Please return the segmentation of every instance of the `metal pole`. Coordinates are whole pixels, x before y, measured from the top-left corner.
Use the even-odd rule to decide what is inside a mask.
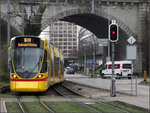
[[[92,12],[94,14],[95,13],[94,8],[95,8],[94,5],[94,0],[92,0],[91,4],[92,4],[91,14]]]
[[[132,61],[131,60],[131,64],[132,68],[131,66],[132,70],[131,68],[131,96],[133,93],[133,73],[132,75],[133,71],[133,68],[132,63],[134,62]]]
[[[94,56],[93,60],[95,61],[94,66],[94,77],[96,77],[96,70],[95,72],[96,64],[96,40],[93,34],[94,42]]]
[[[86,75],[86,52],[85,50],[84,57],[84,72]]]
[[[110,61],[110,41],[108,39],[108,56],[107,61]],[[110,18],[109,13],[110,15],[110,7],[108,7],[108,29],[109,31]],[[109,38],[109,33],[108,36]]]
[[[24,4],[22,4],[22,35],[24,35]],[[22,3],[24,3],[24,0],[22,0]]]
[[[28,6],[27,17],[27,24],[28,34],[29,36],[31,32],[30,25],[31,12],[31,5]]]
[[[93,60],[94,62],[92,72],[94,78],[95,76],[95,39],[93,34],[92,37],[93,41],[91,42],[93,42],[92,47],[93,51],[92,55],[93,53]]]
[[[150,38],[149,40],[149,48],[148,46],[149,50],[149,66],[148,69],[149,67],[148,73],[149,71],[149,83],[150,81]],[[149,23],[149,19],[150,15],[149,13],[150,11],[150,7],[148,5],[147,8],[147,16],[148,14],[147,20],[148,18],[147,22]],[[149,103],[150,101],[150,84],[149,86]],[[148,23],[148,27],[147,32],[148,33],[150,28]],[[150,111],[150,103],[149,105],[149,113]],[[146,35],[148,36],[148,34]],[[150,37],[148,37],[148,38],[149,38]]]
[[[86,63],[87,65],[87,57],[86,59],[87,55],[86,57],[87,53],[86,54],[87,43],[85,39],[83,43],[84,55],[84,74],[86,74],[86,70],[87,66]]]
[[[93,58],[94,62],[93,67],[93,73],[94,75],[93,76],[95,77],[95,49],[93,44],[93,50],[94,48],[93,53]]]
[[[94,37],[95,45],[94,58],[95,62],[94,67],[94,76],[97,77],[96,74],[96,69],[95,71],[96,67],[96,42],[97,42],[95,38]]]
[[[8,0],[8,10],[7,15],[8,13],[7,26],[7,46],[9,49],[10,40],[10,4],[11,0]],[[7,61],[8,67],[7,65],[8,70],[6,71],[8,71],[8,75],[10,70],[9,67],[9,50],[7,52]]]
[[[114,43],[112,43],[112,70],[111,83],[111,92],[110,96],[113,97],[117,96],[116,95],[115,89],[116,89],[115,83],[115,79],[114,66],[114,53],[115,49],[114,48]]]
[[[69,38],[67,34],[67,57],[69,60],[68,53],[68,40]],[[66,23],[66,27],[67,27],[66,32],[68,35],[68,30],[69,32],[68,27],[68,23]]]
[[[1,45],[2,43],[1,43],[2,40],[1,40],[1,28],[3,28],[1,27],[1,3],[0,3],[0,50],[1,50],[1,47],[2,45]],[[1,54],[0,54],[0,60],[1,60]],[[0,67],[1,70],[1,67]],[[0,65],[1,66],[1,65]]]
[[[0,69],[1,71],[1,67],[2,63],[1,65],[2,57],[2,53],[1,55],[2,49],[2,45],[1,40],[2,42],[1,33],[1,27],[2,29],[1,24],[1,2],[0,4]],[[1,82],[1,78],[0,76],[0,80]],[[1,89],[0,91],[1,93]]]
[[[135,79],[136,79],[135,85],[136,89],[136,97],[137,95],[137,75]]]

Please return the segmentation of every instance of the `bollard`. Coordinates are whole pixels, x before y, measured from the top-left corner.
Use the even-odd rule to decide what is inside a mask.
[[[145,69],[144,74],[144,81],[147,81],[147,71]]]
[[[92,74],[91,77],[94,77],[94,70],[92,70]]]

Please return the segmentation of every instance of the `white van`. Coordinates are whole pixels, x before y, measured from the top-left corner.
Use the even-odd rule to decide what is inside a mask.
[[[119,78],[124,77],[128,77],[130,80],[131,76],[131,75],[133,71],[131,70],[133,70],[133,66],[131,61],[115,61],[114,64],[115,73],[114,71],[116,77]],[[111,77],[112,75],[112,62],[107,62],[104,66],[104,67],[101,73],[102,78]]]

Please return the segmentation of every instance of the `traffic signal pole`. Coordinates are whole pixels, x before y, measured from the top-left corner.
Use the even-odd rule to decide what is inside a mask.
[[[118,40],[118,34],[119,30],[118,29],[118,25],[116,24],[116,20],[112,20],[112,22],[109,26],[109,39],[112,44],[112,71],[111,82],[110,91],[110,95],[111,97],[115,97],[116,96],[116,92],[115,79],[115,71],[114,64],[115,64],[114,61],[115,63],[114,58],[115,50],[114,45],[115,47],[115,42],[119,41]]]
[[[116,96],[116,92],[115,89],[116,91],[115,80],[115,76],[114,63],[114,55],[115,53],[114,42],[112,42],[112,70],[111,83],[111,90],[110,95],[111,97],[115,97]]]

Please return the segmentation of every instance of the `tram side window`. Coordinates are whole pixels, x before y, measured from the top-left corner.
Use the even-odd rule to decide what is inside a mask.
[[[50,64],[50,53],[48,51],[47,56],[47,60],[48,72],[49,76],[50,74],[50,67],[51,69]]]
[[[53,76],[53,62],[54,62],[52,58],[51,59],[51,76]]]
[[[48,72],[47,71],[47,51],[45,49],[44,54],[44,58],[42,67],[41,72],[42,73]]]
[[[55,57],[55,74],[58,75],[59,67],[59,58],[57,57]]]
[[[62,60],[61,63],[61,74],[64,74],[64,66]]]

